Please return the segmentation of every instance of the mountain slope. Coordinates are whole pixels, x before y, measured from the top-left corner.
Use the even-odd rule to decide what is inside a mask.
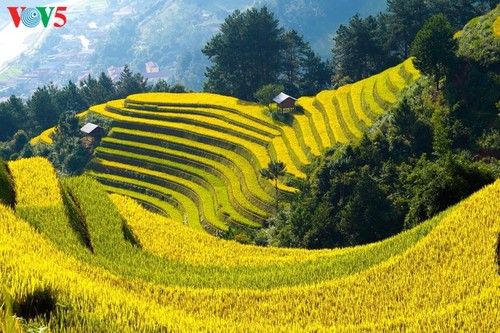
[[[255,228],[264,224],[267,216],[273,209],[274,190],[271,183],[261,177],[259,171],[273,159],[285,162],[290,177],[303,178],[311,162],[325,150],[337,143],[344,143],[358,140],[370,125],[395,102],[399,91],[419,76],[410,59],[402,64],[370,78],[332,91],[323,91],[315,97],[302,97],[297,103],[305,113],[291,113],[291,125],[275,121],[266,115],[262,106],[228,97],[204,93],[169,94],[165,93],[131,95],[125,100],[112,101],[106,104],[92,107],[89,111],[114,120],[114,127],[107,138],[103,139],[90,166],[91,174],[108,186],[108,190],[130,191],[150,197],[149,204],[156,206],[156,198],[170,203],[179,211],[171,214],[185,216],[180,222],[215,233],[227,230],[230,225]],[[290,195],[296,190],[280,182],[281,195]]]

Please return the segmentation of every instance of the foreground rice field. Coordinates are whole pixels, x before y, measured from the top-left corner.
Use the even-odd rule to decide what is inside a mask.
[[[148,211],[128,198],[114,194],[108,197],[102,185],[87,177],[65,179],[60,183],[55,177],[54,170],[46,160],[39,158],[9,163],[8,168],[14,180],[2,183],[2,192],[14,184],[18,200],[15,209],[0,204],[0,281],[7,294],[19,303],[40,291],[55,301],[49,320],[36,319],[40,325],[47,325],[51,331],[76,332],[245,332],[392,332],[396,331],[415,332],[497,332],[500,313],[500,280],[499,267],[500,207],[497,200],[500,195],[500,180],[417,228],[378,243],[351,248],[316,251],[264,248],[257,248],[215,238]],[[0,328],[9,324],[0,319]]]

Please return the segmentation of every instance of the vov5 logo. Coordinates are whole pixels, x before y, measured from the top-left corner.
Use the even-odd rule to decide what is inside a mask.
[[[19,7],[7,7],[9,11],[12,18],[14,24],[17,29],[21,22],[25,27],[29,28],[33,28],[37,27],[41,22],[45,28],[47,28],[52,17],[53,17],[53,26],[57,28],[61,28],[67,23],[67,19],[64,13],[67,9],[67,7],[37,7],[33,8]]]

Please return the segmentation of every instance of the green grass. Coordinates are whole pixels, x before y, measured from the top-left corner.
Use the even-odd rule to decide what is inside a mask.
[[[172,197],[171,200],[176,202],[173,204],[159,199],[151,195],[152,190],[145,194],[135,191],[139,189],[139,186],[133,186],[134,190],[130,190],[123,188],[124,183],[120,182],[109,182],[121,186],[123,187],[120,187],[110,185],[106,185],[104,177],[99,180],[104,181],[103,187],[108,192],[127,196],[137,201],[147,209],[152,210],[157,214],[164,215],[177,222],[182,221],[183,223],[186,216],[186,224],[187,222],[187,218],[184,206]],[[99,178],[97,175],[95,178]]]
[[[266,212],[253,204],[245,195],[240,185],[240,180],[237,175],[232,169],[221,163],[211,159],[184,152],[155,145],[142,143],[130,140],[124,140],[111,137],[103,139],[101,146],[105,148],[111,148],[155,157],[165,161],[177,162],[176,167],[189,172],[199,173],[195,169],[202,171],[199,175],[204,177],[207,171],[222,181],[228,187],[231,204],[236,207],[241,206],[243,209],[259,216],[252,216],[264,218],[267,214]]]
[[[172,197],[180,206],[179,211],[183,219],[174,219],[180,224],[185,224],[196,230],[204,231],[203,227],[200,220],[200,213],[196,204],[191,198],[179,192],[173,191],[162,186],[128,177],[126,174],[122,175],[111,174],[109,168],[106,172],[96,171],[92,171],[88,172],[89,175],[104,183],[104,189],[109,192],[127,195],[132,197],[149,203],[169,214],[173,219],[176,215],[171,213],[170,208],[164,200],[160,200],[151,195],[151,191]],[[110,184],[119,184],[119,186]],[[143,191],[143,193],[138,191]]]
[[[163,147],[178,151],[182,154],[184,153],[212,160],[225,165],[238,175],[239,182],[249,201],[253,198],[252,202],[265,211],[270,211],[273,209],[274,193],[274,188],[259,175],[249,159],[233,150],[214,145],[183,138],[171,135],[115,127],[110,135],[115,138]]]
[[[209,199],[203,201],[203,206],[206,211],[210,207],[216,207],[217,211],[216,215],[222,214],[228,217],[236,223],[252,227],[260,227],[261,225],[243,216],[234,209],[230,202],[230,197],[226,184],[219,178],[214,175],[197,168],[181,163],[173,162],[166,159],[131,152],[117,149],[111,149],[103,147],[98,147],[98,153],[104,153],[104,156],[97,154],[103,158],[109,160],[109,158],[113,159],[114,156],[124,157],[128,163],[132,163],[137,166],[146,166],[147,169],[157,171],[169,176],[168,180],[175,182],[194,189],[195,184],[203,187],[210,192],[211,196],[203,196],[202,199]]]

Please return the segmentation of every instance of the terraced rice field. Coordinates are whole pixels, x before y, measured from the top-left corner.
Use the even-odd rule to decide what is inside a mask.
[[[483,189],[449,210],[411,230],[377,243],[342,249],[312,251],[297,249],[258,248],[216,238],[145,209],[130,198],[117,194],[107,195],[105,187],[88,176],[69,178],[59,181],[50,163],[41,158],[12,162],[0,170],[1,193],[15,191],[17,202],[15,209],[4,205],[4,198],[0,198],[0,280],[3,291],[0,295],[0,330],[18,332],[20,326],[8,313],[9,303],[21,303],[32,297],[37,300],[42,295],[53,302],[50,319],[36,319],[35,326],[46,327],[52,332],[402,332],[497,332],[500,315],[500,230],[499,181]]]
[[[92,107],[89,111],[114,120],[114,126],[108,136],[103,139],[88,172],[105,185],[108,191],[130,195],[146,205],[171,217],[180,224],[186,224],[196,229],[204,229],[215,234],[226,231],[232,225],[245,228],[259,228],[273,211],[275,196],[273,183],[262,178],[258,172],[272,160],[280,160],[286,164],[288,176],[305,179],[308,165],[326,149],[337,143],[346,143],[359,139],[376,118],[395,102],[400,91],[420,75],[410,60],[365,80],[333,90],[324,91],[313,97],[301,97],[297,103],[304,111],[292,113],[290,125],[275,121],[266,114],[263,106],[229,97],[204,93],[171,94],[167,93],[140,94]],[[281,199],[294,194],[296,189],[287,185],[280,179],[279,186]],[[54,130],[50,128],[39,139],[46,142]]]

